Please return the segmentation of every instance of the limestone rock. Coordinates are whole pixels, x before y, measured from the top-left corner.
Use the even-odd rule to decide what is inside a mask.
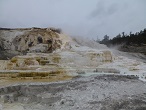
[[[35,46],[33,46],[29,48],[29,52],[38,53],[46,53],[48,50],[48,44],[38,44]]]
[[[50,73],[51,72],[59,74],[63,72],[66,73],[74,73],[79,71],[83,71],[84,74],[87,71],[93,72],[98,66],[108,62],[112,62],[113,60],[113,56],[111,52],[107,47],[97,43],[93,41],[84,40],[80,39],[72,39],[71,37],[67,36],[60,31],[60,30],[53,28],[29,28],[25,29],[16,29],[4,30],[0,30],[0,38],[5,39],[0,41],[4,46],[3,47],[8,50],[12,50],[21,52],[23,54],[24,51],[25,55],[18,55],[7,61],[0,61],[0,63],[3,63],[3,66],[0,66],[0,70],[4,70],[8,72],[14,71],[18,72],[16,76],[20,76],[35,77],[35,75],[38,77],[49,77],[47,73],[46,72]],[[40,72],[43,74],[38,73],[36,72]],[[35,74],[39,74],[39,76],[37,75]]]
[[[21,52],[26,51],[26,52],[30,50],[31,52],[35,51],[34,52],[38,51],[43,52],[51,52],[58,49],[61,49],[64,44],[62,42],[62,36],[67,39],[68,39],[67,36],[63,35],[59,29],[51,28],[28,28],[24,29],[6,29],[0,30],[0,48],[6,50],[10,50],[19,51]],[[39,48],[38,48],[39,46],[41,47]],[[39,50],[42,49],[42,51]],[[38,45],[39,43],[40,45]],[[37,51],[37,47],[38,49]]]

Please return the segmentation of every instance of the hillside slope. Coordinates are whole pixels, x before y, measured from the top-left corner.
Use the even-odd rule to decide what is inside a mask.
[[[22,76],[21,72],[28,73],[34,72],[36,74],[39,72],[46,74],[47,71],[47,75],[43,77],[48,77],[49,72],[54,72],[58,73],[62,72],[73,73],[81,73],[87,71],[93,72],[100,65],[113,61],[113,56],[106,46],[96,43],[97,42],[81,39],[73,39],[70,37],[62,33],[58,29],[50,28],[29,28],[25,29],[0,29],[1,49],[2,51],[6,51],[11,53],[11,55],[17,52],[19,55],[14,56],[8,60],[4,63],[2,63],[6,61],[0,61],[1,66],[0,67],[1,73],[7,72],[14,73],[20,73],[20,74],[16,74],[16,76]],[[34,75],[28,75],[34,77],[36,76]]]

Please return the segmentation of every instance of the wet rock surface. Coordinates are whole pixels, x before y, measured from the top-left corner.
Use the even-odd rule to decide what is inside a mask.
[[[74,110],[145,110],[146,108],[146,83],[141,81],[136,77],[132,76],[131,76],[109,75],[95,75],[87,77],[82,77],[71,79],[73,80],[51,83],[24,83],[17,85],[13,85],[5,87],[1,87],[0,90],[0,101],[3,108],[3,110],[15,110],[16,108],[19,110]]]

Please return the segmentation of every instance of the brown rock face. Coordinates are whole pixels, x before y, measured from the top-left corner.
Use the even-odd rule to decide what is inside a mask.
[[[22,52],[28,52],[26,51],[33,52],[51,52],[57,49],[60,49],[62,44],[62,42],[59,35],[62,32],[58,29],[50,28],[29,28],[25,29],[16,29],[4,30],[6,29],[0,30],[0,35],[1,41],[0,39],[1,44],[0,47],[6,50],[12,50]]]

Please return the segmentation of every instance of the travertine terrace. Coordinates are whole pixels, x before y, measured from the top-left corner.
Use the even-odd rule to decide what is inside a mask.
[[[82,71],[87,71],[92,72],[100,65],[108,62],[112,62],[114,58],[113,57],[111,51],[107,50],[106,51],[106,47],[99,44],[98,45],[104,49],[102,49],[98,50],[94,48],[89,47],[85,46],[89,44],[82,40],[76,40],[75,38],[73,39],[66,35],[62,33],[60,29],[48,28],[28,28],[26,29],[1,29],[0,32],[1,45],[0,45],[2,50],[9,51],[12,53],[19,53],[19,54],[13,57],[8,60],[1,60],[0,63],[1,63],[0,70],[0,76],[2,77],[6,76],[8,79],[8,77],[12,78],[21,77],[44,78],[49,78],[51,73],[58,74],[70,74]],[[94,47],[98,47],[96,43]],[[84,46],[80,44],[83,42]]]
[[[60,29],[50,28],[37,28],[15,29],[8,29],[0,28],[0,59],[0,109],[7,110],[76,110],[146,110],[146,103],[145,105],[146,98],[146,84],[142,81],[146,81],[146,68],[145,63],[135,59],[128,58],[120,52],[115,50],[110,49],[103,45],[97,43],[88,39],[72,38],[64,34]]]

